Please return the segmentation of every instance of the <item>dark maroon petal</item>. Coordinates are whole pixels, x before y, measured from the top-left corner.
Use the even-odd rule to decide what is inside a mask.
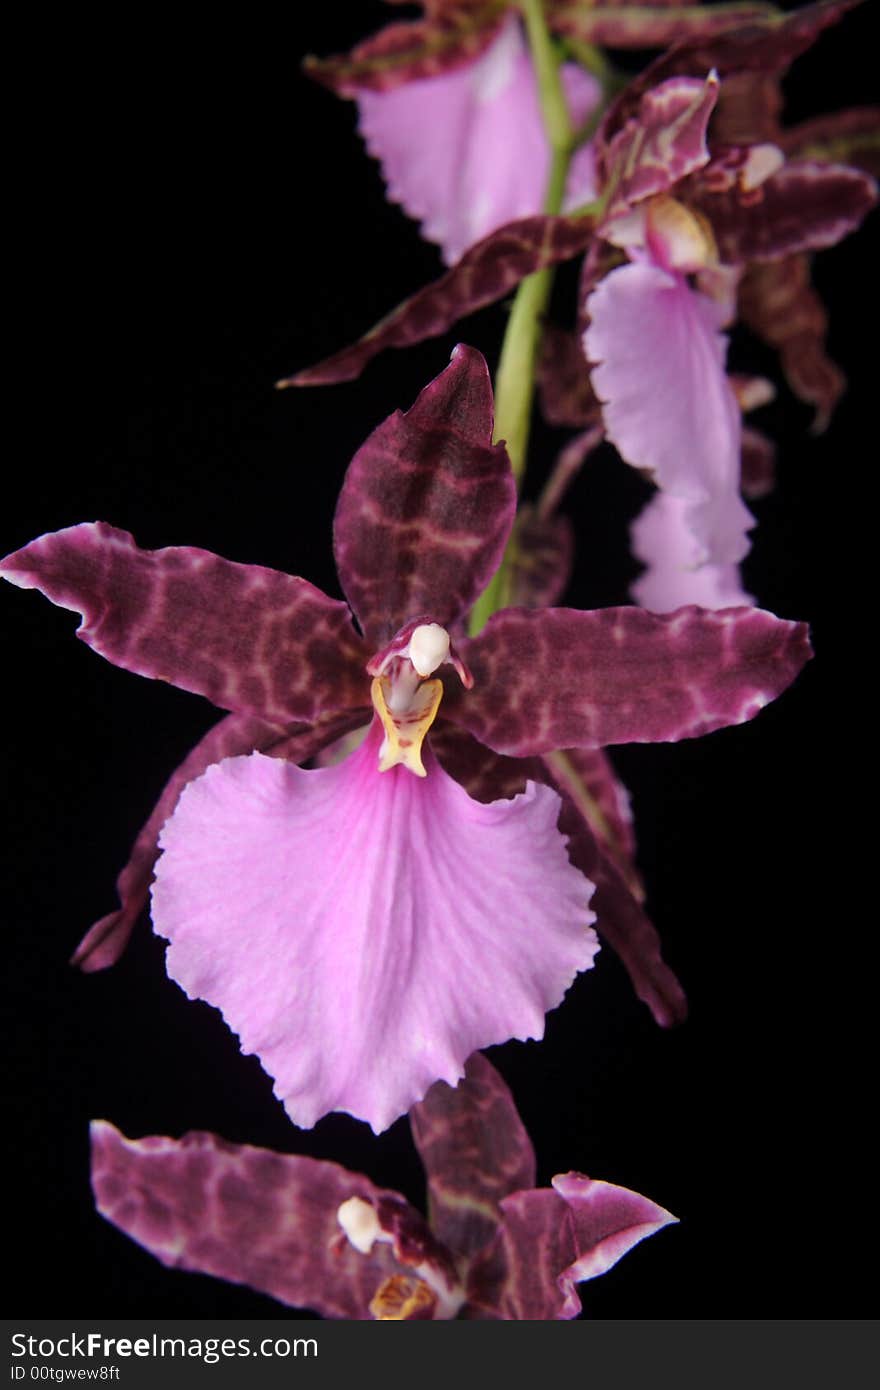
[[[787,164],[759,186],[742,195],[736,187],[717,192],[696,185],[689,200],[708,218],[713,230],[720,258],[724,264],[739,265],[754,261],[777,260],[790,254],[832,246],[855,229],[877,201],[877,189],[873,179],[857,170],[838,165],[802,162]]]
[[[779,74],[756,71],[727,73],[722,83],[718,101],[710,127],[710,143],[729,147],[746,146],[764,142],[781,143],[780,115],[782,110],[783,100]]]
[[[103,917],[91,927],[75,951],[70,963],[88,973],[114,965],[125,950],[132,932],[146,903],[158,853],[158,836],[166,820],[170,817],[185,786],[211,765],[227,757],[258,751],[295,762],[304,761],[345,732],[352,722],[352,715],[325,721],[300,732],[291,733],[248,715],[229,715],[207,733],[187,756],[168,780],[152,813],[135,839],[129,859],[117,878],[116,885],[121,907]]]
[[[607,143],[600,143],[602,168],[613,189],[606,209],[605,222],[625,212],[635,203],[663,192],[707,163],[709,158],[706,136],[709,120],[717,100],[719,84],[714,73],[704,79],[674,76],[643,94],[637,111]]]
[[[424,17],[414,21],[392,23],[345,54],[323,59],[308,57],[303,67],[308,74],[341,95],[354,96],[358,89],[387,91],[411,81],[434,77],[476,59],[490,43],[502,22],[507,0],[426,0]]]
[[[83,614],[77,635],[102,656],[128,671],[166,681],[203,696],[222,708],[282,725],[294,722],[312,723],[326,714],[368,701],[368,682],[362,671],[369,655],[354,630],[346,604],[331,599],[304,580],[259,566],[236,564],[198,548],[176,547],[153,551],[140,550],[129,533],[96,521],[45,535],[0,562],[0,575],[21,588],[37,588],[57,605]]]
[[[448,367],[422,392],[409,412],[397,412],[375,430],[351,462],[338,503],[334,527],[334,544],[341,584],[373,647],[384,642],[408,620],[425,613],[447,628],[466,612],[486,586],[501,560],[515,515],[516,489],[505,448],[492,444],[493,402],[489,372],[479,351],[458,346]]]
[[[865,106],[821,115],[783,131],[777,136],[777,142],[789,158],[849,165],[880,178],[880,107]]]
[[[553,773],[552,759],[564,758],[566,766],[566,790],[573,798],[595,837],[599,852],[613,862],[627,883],[631,893],[641,902],[645,895],[641,877],[635,865],[636,845],[634,825],[629,793],[616,774],[607,753],[600,749],[569,749],[562,753],[549,755],[551,777]],[[555,780],[559,780],[558,769]]]
[[[760,432],[752,428],[744,427],[742,437],[742,458],[741,485],[743,493],[750,500],[759,499],[769,494],[775,486],[776,476],[776,452],[774,443]]]
[[[525,505],[519,509],[516,528],[516,541],[513,553],[510,600],[513,605],[534,608],[546,607],[558,602],[571,577],[574,549],[574,535],[571,523],[565,515],[541,516],[531,506]]]
[[[156,1135],[130,1141],[105,1120],[92,1123],[92,1184],[99,1213],[168,1266],[209,1274],[265,1293],[288,1305],[313,1309],[328,1318],[369,1320],[369,1302],[384,1278],[400,1270],[387,1244],[377,1244],[369,1256],[360,1253],[347,1241],[336,1219],[339,1206],[354,1195],[377,1205],[381,1200],[403,1201],[396,1194],[375,1188],[368,1180],[333,1163],[226,1142],[208,1133],[191,1133],[178,1140]]]
[[[659,1027],[671,1027],[684,1021],[687,1015],[687,1001],[680,982],[662,958],[660,938],[640,904],[641,884],[637,877],[633,883],[626,881],[622,871],[624,864],[629,871],[628,880],[637,873],[630,857],[610,853],[607,837],[596,834],[595,797],[585,801],[583,767],[572,752],[549,754],[545,761],[551,783],[564,799],[558,823],[560,832],[568,837],[570,860],[596,884],[593,902],[597,916],[596,929],[624,963],[638,998],[647,1005]]]
[[[387,347],[404,347],[444,333],[462,318],[510,293],[528,273],[570,259],[583,252],[593,235],[593,222],[587,217],[561,217],[535,216],[511,222],[472,246],[450,270],[398,306],[353,345],[277,384],[281,387],[330,384],[355,379],[370,360]]]
[[[469,1294],[474,1305],[503,1320],[554,1320],[575,1318],[582,1308],[575,1284],[602,1274],[640,1241],[676,1219],[671,1214],[633,1191],[572,1173],[553,1178],[553,1189],[522,1190],[502,1202],[503,1222],[494,1241],[477,1262],[472,1273]]]
[[[759,609],[740,608],[710,611],[691,606],[661,616],[634,608],[616,608],[585,612],[571,609],[507,610],[494,616],[479,637],[461,643],[462,655],[475,677],[473,691],[446,690],[445,713],[494,750],[515,756],[544,753],[564,747],[597,747],[614,743],[675,741],[748,720],[789,685],[811,655],[806,625],[782,620]]]
[[[771,13],[764,19],[731,28],[718,35],[695,38],[677,45],[654,61],[623,90],[608,111],[600,132],[600,138],[605,139],[633,115],[643,94],[662,81],[677,75],[701,76],[714,69],[722,81],[734,74],[749,72],[772,74],[785,72],[792,62],[812,45],[824,30],[840,21],[846,13],[857,6],[862,0],[818,0],[788,13]]]
[[[546,420],[553,425],[580,428],[594,424],[600,418],[601,410],[593,389],[580,335],[547,325],[543,331],[538,375],[541,409]]]
[[[736,25],[764,19],[773,7],[768,4],[743,2],[723,3],[707,9],[696,3],[684,4],[676,0],[657,1],[650,7],[650,0],[629,4],[616,0],[600,0],[594,5],[587,0],[550,0],[547,8],[549,26],[558,34],[583,42],[618,48],[665,48],[693,37],[705,38]]]
[[[824,307],[811,285],[809,262],[807,256],[792,256],[783,261],[751,266],[740,283],[738,300],[740,316],[751,329],[779,352],[782,370],[794,395],[816,408],[815,431],[825,430],[846,385],[845,376],[824,352],[828,322]]]
[[[491,1239],[500,1216],[498,1202],[512,1192],[535,1185],[535,1159],[531,1144],[506,1084],[482,1054],[476,1053],[468,1060],[464,1078],[455,1089],[443,1082],[436,1083],[410,1113],[411,1130],[427,1174],[430,1223],[440,1240],[458,1255],[472,1256]]]

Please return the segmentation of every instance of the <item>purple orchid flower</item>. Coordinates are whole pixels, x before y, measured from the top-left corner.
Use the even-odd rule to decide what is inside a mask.
[[[187,993],[219,1006],[245,1051],[258,1054],[291,1118],[306,1128],[332,1109],[347,1111],[382,1131],[438,1081],[457,1082],[472,1051],[512,1038],[541,1038],[545,1016],[595,956],[593,893],[609,919],[604,926],[661,1023],[682,1016],[682,991],[661,960],[655,934],[578,808],[584,782],[571,759],[609,743],[677,740],[749,719],[788,685],[811,654],[805,627],[756,610],[683,611],[663,618],[630,608],[585,612],[561,608],[503,610],[475,640],[450,638],[494,572],[514,521],[515,486],[503,445],[492,445],[492,396],[486,364],[477,352],[463,347],[407,414],[396,413],[373,433],[349,467],[335,519],[335,557],[352,612],[303,580],[187,548],[141,552],[128,534],[97,522],[41,537],[1,563],[3,577],[84,615],[79,636],[114,664],[200,694],[232,712],[176,772],[119,880],[122,908],[94,928],[84,946],[106,962],[120,952],[142,903],[157,846],[162,849],[153,890],[153,927],[170,942],[166,968]],[[363,745],[338,765],[305,771],[295,765],[345,732],[370,723]],[[470,797],[424,738],[433,724],[448,767],[458,763],[482,794]],[[530,779],[513,800],[507,787],[527,765]]]
[[[605,1272],[638,1242],[677,1219],[638,1193],[572,1172],[554,1178],[550,1188],[535,1187],[535,1154],[506,1084],[482,1054],[473,1055],[457,1088],[438,1082],[409,1114],[412,1133],[427,1175],[430,1223],[401,1196],[331,1162],[228,1143],[211,1134],[192,1133],[179,1140],[157,1136],[130,1141],[106,1121],[92,1124],[92,1180],[98,1212],[165,1264],[243,1284],[292,1306],[311,1308],[326,1318],[353,1320],[522,1319],[537,1320],[574,1319],[582,1309],[575,1285]]]

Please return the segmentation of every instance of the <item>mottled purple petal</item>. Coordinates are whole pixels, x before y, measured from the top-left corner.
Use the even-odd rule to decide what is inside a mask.
[[[861,169],[875,177],[880,177],[880,107],[864,106],[820,115],[780,132],[776,138],[789,158],[848,165]]]
[[[538,375],[541,410],[547,422],[553,425],[581,428],[595,424],[600,415],[600,406],[594,393],[580,335],[548,325],[543,330]]]
[[[211,765],[227,757],[258,751],[295,762],[305,761],[330,742],[341,736],[351,722],[351,715],[325,721],[299,732],[291,733],[247,715],[229,715],[207,733],[186,757],[168,780],[152,813],[136,837],[128,860],[117,878],[116,885],[121,907],[103,917],[91,927],[75,951],[70,963],[89,973],[112,966],[122,955],[147,900],[155,863],[159,853],[158,838],[163,825],[173,811],[184,787]]]
[[[513,1194],[502,1202],[504,1219],[493,1246],[488,1249],[472,1277],[472,1298],[504,1320],[554,1320],[575,1318],[582,1309],[575,1284],[603,1274],[640,1241],[676,1219],[670,1213],[633,1191],[572,1173],[553,1178],[553,1189],[540,1189]]]
[[[531,506],[525,505],[519,509],[516,530],[516,538],[510,575],[510,603],[514,606],[537,608],[550,606],[558,601],[568,584],[572,570],[574,550],[574,531],[571,523],[565,515],[541,516]]]
[[[409,412],[397,412],[376,429],[352,459],[338,503],[334,527],[334,547],[342,586],[372,646],[379,646],[410,619],[424,613],[448,628],[471,607],[500,563],[515,515],[516,489],[504,446],[492,444],[493,402],[489,372],[480,352],[459,346],[446,370],[424,389]]]
[[[382,1130],[423,1096],[435,1080],[458,1081],[471,1052],[513,1037],[541,1037],[545,1013],[558,1004],[577,973],[589,967],[597,947],[588,904],[592,886],[571,865],[556,825],[560,800],[545,786],[529,786],[522,797],[485,806],[470,799],[426,751],[427,777],[415,777],[403,767],[377,772],[381,730],[375,725],[363,746],[338,766],[308,771],[255,754],[216,765],[187,787],[163,833],[152,898],[155,929],[170,940],[166,968],[187,993],[219,1006],[246,1053],[258,1053],[293,1121],[307,1128],[330,1110],[344,1110]]]
[[[547,11],[548,23],[554,32],[579,41],[615,48],[666,48],[696,36],[705,38],[736,25],[761,20],[774,11],[773,5],[747,0],[733,0],[706,8],[696,3],[687,4],[677,0],[644,0],[628,3],[622,0],[556,0],[548,0]]]
[[[644,93],[673,76],[704,74],[714,69],[723,81],[733,74],[751,73],[782,74],[793,61],[810,47],[825,29],[839,22],[847,12],[860,4],[862,0],[817,0],[788,13],[771,12],[766,18],[730,28],[714,36],[700,36],[678,44],[659,57],[627,85],[614,102],[606,115],[600,137],[605,139],[633,116]]]
[[[358,94],[359,128],[371,155],[380,162],[389,198],[420,222],[423,236],[440,244],[446,264],[454,264],[468,248],[504,224],[542,212],[550,165],[550,148],[544,128],[533,65],[518,19],[510,13],[496,38],[476,62],[432,78],[395,87],[393,91],[362,91]],[[574,128],[582,126],[600,99],[601,88],[596,78],[575,65],[565,64],[561,72]],[[595,197],[591,165],[585,177],[570,185],[567,206],[575,207]]]
[[[308,74],[341,95],[354,96],[360,89],[369,88],[376,91],[390,91],[403,84],[448,72],[476,60],[493,40],[502,21],[503,4],[495,0],[434,0],[423,3],[424,17],[416,20],[392,23],[359,44],[350,53],[323,59],[308,57],[303,65]]]
[[[632,598],[642,607],[657,613],[671,612],[688,604],[694,604],[705,609],[718,609],[751,605],[755,600],[743,589],[738,565],[701,562],[699,543],[695,540],[690,521],[691,503],[667,493],[657,492],[631,526],[632,552],[647,569],[631,586]]]
[[[828,322],[824,307],[811,285],[809,261],[806,256],[793,256],[779,262],[751,266],[740,284],[739,303],[742,320],[765,341],[779,352],[782,370],[793,393],[816,409],[815,431],[824,431],[846,386],[845,376],[824,350]]]
[[[719,306],[689,287],[685,277],[649,263],[636,263],[613,270],[592,293],[588,305],[591,322],[584,339],[587,355],[594,364],[592,375],[595,392],[602,402],[606,433],[628,463],[651,472],[659,488],[692,502],[692,530],[700,546],[699,559],[725,564],[741,559],[748,549],[747,533],[754,521],[739,496],[741,414],[725,373],[726,337],[719,331]]]
[[[687,77],[672,78],[644,94],[636,114],[603,146],[600,139],[601,165],[613,189],[605,213],[605,225],[627,211],[633,204],[666,191],[679,181],[704,165],[710,159],[706,139],[708,123],[717,99],[719,83],[713,73],[704,80]]]
[[[99,1213],[167,1266],[203,1273],[248,1286],[291,1306],[314,1309],[327,1318],[369,1320],[369,1302],[383,1280],[400,1268],[387,1244],[377,1245],[368,1257],[358,1252],[346,1240],[336,1219],[339,1206],[354,1195],[372,1203],[404,1201],[397,1194],[378,1189],[366,1178],[332,1163],[223,1141],[210,1133],[190,1133],[177,1140],[156,1135],[130,1141],[106,1121],[92,1122],[92,1184]]]
[[[467,1062],[464,1078],[454,1089],[444,1082],[437,1082],[409,1115],[414,1140],[425,1168],[428,1184],[430,1224],[439,1238],[454,1252],[470,1258],[491,1239],[500,1218],[499,1201],[516,1190],[535,1185],[535,1156],[507,1085],[483,1055],[476,1053]]]
[[[710,220],[720,258],[726,264],[743,264],[756,261],[777,260],[788,255],[835,245],[856,228],[878,200],[875,181],[860,171],[840,165],[802,162],[789,163],[744,196],[735,188],[717,192],[695,188],[692,203]]]
[[[570,860],[598,884],[594,900],[597,912],[597,930],[618,956],[626,969],[638,998],[648,1007],[658,1025],[667,1028],[683,1022],[687,1015],[687,1003],[684,991],[676,976],[663,959],[659,935],[641,905],[641,883],[631,881],[635,870],[630,861],[631,873],[624,877],[626,861],[619,852],[609,855],[607,840],[596,823],[596,806],[576,749],[548,754],[544,761],[551,783],[564,798],[558,827],[568,838]]]
[[[755,71],[730,72],[724,77],[712,123],[712,145],[733,146],[745,146],[765,141],[780,143],[781,135],[780,119],[783,103],[780,74]]]
[[[571,609],[507,610],[494,616],[477,638],[461,642],[462,654],[475,678],[474,690],[462,692],[447,688],[444,713],[496,751],[520,757],[570,747],[597,747],[614,743],[675,741],[746,721],[787,688],[812,654],[806,624],[787,621],[758,609],[732,609],[709,613],[691,606],[671,615],[654,615],[637,608],[612,608],[586,612]]]
[[[278,383],[279,387],[331,384],[357,378],[367,363],[387,347],[403,347],[443,334],[462,318],[510,293],[527,274],[582,254],[593,235],[593,221],[586,217],[559,217],[537,216],[525,218],[499,229],[467,251],[459,262],[442,276],[407,299],[354,344]]]
[[[102,656],[126,670],[165,681],[204,696],[222,708],[279,724],[314,722],[324,714],[369,702],[368,683],[362,673],[368,655],[354,630],[346,604],[331,599],[305,581],[261,566],[233,563],[203,550],[181,546],[153,551],[140,550],[129,533],[100,522],[86,523],[42,536],[0,563],[0,575],[21,588],[37,588],[57,605],[83,614],[77,635]]]

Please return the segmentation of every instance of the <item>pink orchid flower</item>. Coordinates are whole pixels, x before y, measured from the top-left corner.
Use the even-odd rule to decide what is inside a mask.
[[[595,956],[593,885],[608,877],[614,902],[627,892],[582,819],[564,777],[539,760],[555,749],[596,750],[606,743],[678,740],[749,719],[787,686],[810,655],[806,627],[748,609],[655,616],[637,609],[502,611],[472,640],[453,635],[499,563],[515,516],[515,485],[503,445],[492,443],[493,410],[488,371],[479,353],[463,347],[407,414],[396,413],[375,431],[350,464],[335,516],[335,556],[350,608],[301,579],[187,548],[141,552],[129,535],[101,523],[79,525],[38,539],[0,564],[2,576],[83,615],[80,637],[114,664],[200,694],[231,712],[175,774],[119,880],[122,908],[97,924],[80,950],[116,958],[142,905],[159,842],[152,912],[155,930],[170,942],[166,968],[188,994],[219,1007],[247,1053],[257,1053],[294,1123],[308,1128],[329,1111],[344,1110],[382,1131],[440,1080],[456,1083],[471,1052],[511,1038],[541,1038],[545,1016]],[[503,760],[535,759],[535,775],[511,800],[506,790],[475,800],[449,773],[425,736],[434,725],[449,764],[458,759],[496,785],[509,775]],[[620,935],[638,988],[650,998],[663,968],[655,938],[628,909]],[[296,765],[347,731],[368,725],[363,744],[342,763],[307,771]],[[572,828],[558,824],[570,806]]]
[[[92,1124],[92,1182],[99,1212],[169,1267],[208,1274],[261,1291],[288,1305],[313,1309],[326,1318],[353,1320],[551,1320],[576,1318],[582,1309],[575,1285],[604,1273],[640,1241],[677,1219],[636,1192],[570,1172],[553,1178],[551,1188],[536,1188],[534,1151],[505,1083],[485,1058],[478,1053],[468,1060],[464,1078],[454,1090],[440,1081],[410,1113],[411,1130],[428,1178],[430,1224],[397,1192],[376,1188],[368,1179],[331,1162],[228,1143],[208,1133],[192,1133],[179,1140],[157,1136],[130,1141],[106,1121]]]

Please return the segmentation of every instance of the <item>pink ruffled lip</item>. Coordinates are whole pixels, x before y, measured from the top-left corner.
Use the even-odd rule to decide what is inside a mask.
[[[380,774],[376,762],[382,732],[375,724],[363,746],[337,766],[309,771],[256,754],[220,762],[187,787],[163,831],[153,893],[154,930],[169,940],[167,971],[189,994],[218,1006],[246,1052],[257,1052],[292,1120],[305,1128],[333,1109],[364,1119],[379,1133],[420,1099],[435,1080],[458,1081],[472,1051],[511,1038],[541,1038],[545,1013],[557,1006],[578,972],[589,968],[598,949],[589,902],[594,887],[569,862],[564,838],[557,829],[561,799],[547,787],[530,784],[523,795],[485,805],[475,801],[427,754],[424,780],[400,766]]]

